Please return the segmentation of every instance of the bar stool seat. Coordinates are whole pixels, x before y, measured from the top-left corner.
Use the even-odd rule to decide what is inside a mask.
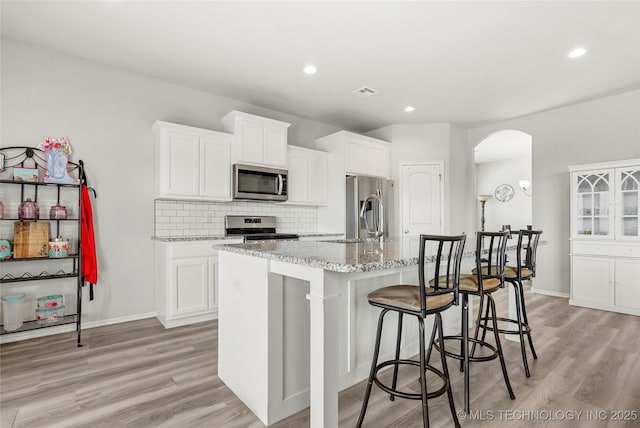
[[[361,411],[356,427],[361,427],[366,413],[373,383],[390,395],[390,400],[394,401],[396,396],[401,398],[421,400],[423,425],[426,428],[429,424],[427,400],[447,393],[450,409],[455,427],[459,428],[460,424],[455,409],[445,354],[441,353],[442,371],[430,365],[428,361],[436,332],[443,341],[443,332],[441,312],[458,303],[459,270],[466,236],[450,236],[420,235],[420,239],[418,271],[419,285],[393,285],[374,290],[368,294],[368,300],[371,305],[382,309],[379,317],[371,367]],[[403,314],[415,316],[418,322],[419,360],[400,358]],[[398,322],[395,354],[395,358],[378,363],[384,317],[389,311],[398,313]],[[397,388],[398,370],[400,366],[416,366],[420,380],[420,392],[402,391]],[[441,265],[446,265],[446,275],[442,283],[435,281],[431,287],[426,286],[425,276],[426,250],[427,245],[433,249],[437,248],[435,260],[442,261],[435,263],[435,277],[440,278]],[[424,320],[428,315],[435,315],[434,326],[430,342],[425,347]],[[442,382],[438,388],[427,391],[427,371],[435,374]],[[378,374],[382,369],[393,367],[392,385],[388,385],[382,382]]]
[[[505,266],[504,271],[504,278],[518,278],[518,266]],[[533,276],[533,271],[523,266],[520,270],[520,275],[523,279],[527,279]],[[486,266],[482,268],[482,274],[487,276],[488,270]],[[477,275],[478,269],[474,267],[472,270],[473,275]]]
[[[517,266],[506,266],[505,268],[505,272],[504,274],[505,278],[511,278],[515,279],[518,278],[518,270]],[[532,277],[533,275],[533,271],[527,268],[524,267],[520,269],[520,277],[523,279],[528,279]]]
[[[393,285],[375,290],[367,295],[367,297],[370,303],[395,307],[399,309],[404,309],[410,311],[420,312],[421,308],[420,287],[413,285]],[[434,295],[427,295],[426,300],[426,306],[431,309],[438,309],[453,303],[454,297],[451,293],[446,294]],[[426,289],[426,293],[432,293],[436,290],[430,287]]]
[[[463,291],[478,292],[480,286],[478,281],[477,272],[474,272],[473,275],[469,274],[461,274],[460,277],[459,287],[459,291]],[[500,279],[494,278],[488,278],[483,281],[483,290],[488,291],[500,287],[501,283]],[[446,277],[440,276],[440,282],[443,283]],[[430,286],[433,286],[434,280],[432,279],[429,283]],[[476,270],[474,267],[474,271]]]

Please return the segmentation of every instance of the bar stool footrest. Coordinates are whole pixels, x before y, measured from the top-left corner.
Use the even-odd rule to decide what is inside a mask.
[[[482,347],[486,347],[492,351],[491,355],[481,356],[469,356],[468,358],[470,362],[480,362],[489,361],[494,359],[498,357],[498,352],[496,347],[492,345],[487,342],[472,338],[468,337],[469,344],[474,343]],[[451,351],[446,350],[451,348],[449,346],[445,349],[445,355],[458,360],[464,360],[464,356],[460,353],[456,353]],[[458,341],[462,343],[463,337],[461,336],[444,336],[444,341],[450,340],[454,340]],[[440,348],[437,340],[436,340],[433,345],[440,353]]]
[[[396,364],[403,365],[412,365],[420,368],[420,362],[413,360],[401,359],[399,360],[389,360],[377,365],[375,371],[373,380],[379,388],[389,394],[403,398],[421,400],[422,398],[421,393],[410,393],[392,389],[392,388],[382,383],[378,378],[378,372],[388,366],[392,366]],[[431,399],[437,397],[446,393],[449,387],[449,381],[445,375],[438,369],[430,365],[426,365],[426,371],[430,371],[439,377],[443,382],[441,388],[435,391],[427,393],[427,399]]]
[[[514,334],[519,335],[521,331],[517,330],[499,329],[498,330],[499,333],[508,334]],[[506,318],[500,317],[496,317],[496,321],[509,322],[507,323],[519,324],[517,320]],[[522,322],[522,334],[528,334],[531,332],[531,328],[526,324]],[[492,326],[483,324],[481,323],[479,327],[490,331],[494,330]],[[493,319],[485,317],[481,317],[479,321],[490,321]]]

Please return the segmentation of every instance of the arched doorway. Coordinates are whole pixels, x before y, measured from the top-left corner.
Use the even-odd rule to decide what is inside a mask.
[[[497,231],[504,225],[510,225],[512,230],[523,229],[532,224],[532,196],[533,192],[532,179],[532,138],[529,134],[516,130],[502,130],[489,135],[474,148],[476,195],[488,195],[492,196],[485,202],[485,231]],[[481,211],[478,207],[477,225],[479,231],[481,227]]]

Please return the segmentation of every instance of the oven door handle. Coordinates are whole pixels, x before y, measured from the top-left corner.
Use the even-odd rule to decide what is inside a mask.
[[[282,174],[278,174],[278,180],[277,193],[278,195],[282,195],[283,187],[283,178]]]

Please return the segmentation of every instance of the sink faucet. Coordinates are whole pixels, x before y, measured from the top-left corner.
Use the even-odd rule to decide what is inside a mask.
[[[378,190],[377,194],[372,194],[366,197],[362,204],[360,212],[360,217],[364,220],[366,229],[368,233],[377,237],[383,237],[384,233],[384,207],[383,202],[381,196],[380,190]],[[379,204],[380,211],[378,219],[378,229],[374,231],[370,231],[365,214],[367,203],[372,200],[377,200]]]

